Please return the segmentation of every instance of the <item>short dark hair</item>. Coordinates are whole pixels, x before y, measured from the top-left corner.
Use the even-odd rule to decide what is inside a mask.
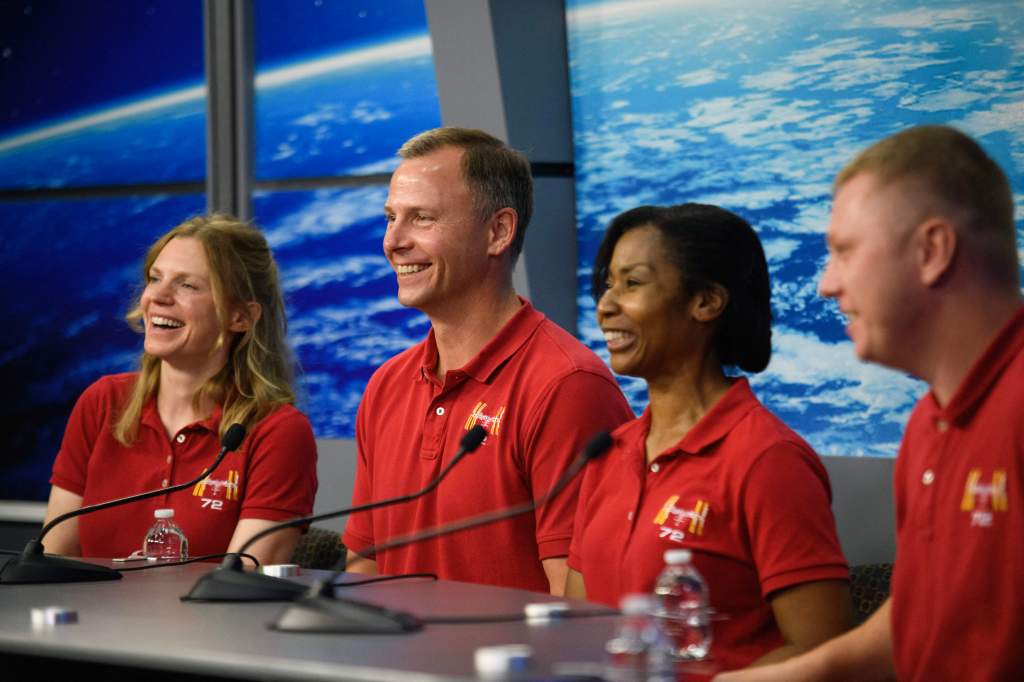
[[[721,365],[734,365],[747,372],[760,372],[767,367],[771,354],[771,334],[770,279],[763,248],[753,228],[742,218],[720,207],[705,204],[688,203],[669,207],[643,206],[626,211],[613,219],[605,234],[594,263],[592,279],[592,294],[597,301],[605,290],[612,256],[616,244],[627,231],[651,225],[659,231],[668,250],[667,256],[681,270],[680,293],[687,298],[714,285],[722,286],[728,292],[728,302],[719,320],[713,346]]]
[[[526,230],[532,215],[533,205],[533,186],[530,164],[526,157],[497,138],[481,130],[453,127],[442,127],[420,133],[403,144],[397,154],[404,159],[422,157],[445,147],[454,147],[463,150],[461,169],[463,177],[471,193],[478,218],[483,221],[501,208],[512,208],[518,216],[516,231],[511,248],[512,261],[516,261],[523,248]]]
[[[1012,192],[1006,177],[1000,168],[971,137],[947,125],[923,125],[907,129],[878,141],[863,151],[837,175],[833,187],[835,192],[855,176],[865,173],[872,174],[881,185],[904,181],[923,191],[928,210],[940,209],[950,212],[960,227],[960,235],[982,257],[987,272],[994,280],[1019,286],[1019,268]]]

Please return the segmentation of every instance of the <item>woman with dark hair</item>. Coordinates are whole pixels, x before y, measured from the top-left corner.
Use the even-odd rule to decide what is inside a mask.
[[[45,545],[50,553],[91,557],[117,557],[140,549],[156,508],[173,508],[193,556],[237,550],[249,537],[278,521],[310,514],[316,490],[316,445],[308,419],[294,407],[292,356],[285,339],[287,324],[276,264],[265,238],[256,228],[225,215],[195,217],[168,231],[150,247],[141,270],[142,290],[126,319],[144,337],[138,372],[104,376],[84,391],[71,413],[54,467],[46,520],[87,505],[188,481],[214,461],[223,433],[236,422],[248,430],[240,448],[230,453],[206,479],[190,489],[74,518],[53,528]],[[290,528],[260,540],[248,551],[265,564],[288,561],[301,531]]]
[[[827,475],[817,456],[803,440],[758,402],[745,378],[726,375],[726,365],[756,373],[766,368],[771,354],[770,283],[763,250],[754,230],[741,218],[714,205],[687,204],[669,207],[642,206],[614,218],[600,247],[594,267],[592,290],[615,372],[646,379],[650,403],[642,416],[614,431],[612,452],[590,465],[582,485],[570,553],[566,595],[614,605],[628,592],[652,592],[666,549],[691,549],[694,565],[706,580],[714,613],[712,655],[721,670],[786,658],[843,632],[850,625],[849,573],[836,536]]]

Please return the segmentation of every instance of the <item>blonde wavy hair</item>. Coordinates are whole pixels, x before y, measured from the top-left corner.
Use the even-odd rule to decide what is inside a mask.
[[[160,237],[149,249],[142,268],[143,282],[147,282],[151,267],[165,246],[176,237],[195,239],[201,244],[207,257],[216,312],[224,331],[232,310],[254,301],[261,306],[260,314],[244,333],[221,332],[212,352],[218,352],[226,342],[231,344],[225,366],[196,391],[192,402],[197,411],[205,404],[216,403],[222,406],[219,432],[221,436],[231,424],[241,423],[248,429],[282,404],[294,404],[293,374],[294,360],[286,341],[287,323],[276,263],[265,238],[258,229],[226,214],[192,217]],[[139,372],[132,390],[113,426],[113,436],[124,445],[131,445],[137,437],[142,408],[154,395],[159,384],[161,363],[159,359],[143,351],[139,364]],[[125,319],[136,331],[143,332],[141,301],[141,292]]]

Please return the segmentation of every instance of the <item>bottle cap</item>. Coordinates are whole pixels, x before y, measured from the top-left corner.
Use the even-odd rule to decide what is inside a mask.
[[[563,617],[569,613],[570,608],[568,603],[564,602],[544,602],[540,603],[529,603],[525,605],[524,610],[528,624],[533,624],[546,623]]]
[[[68,624],[73,624],[78,622],[78,614],[76,610],[60,606],[50,606],[46,607],[36,607],[31,609],[31,621],[33,628],[48,628]]]
[[[168,519],[174,517],[174,509],[158,509],[154,511],[154,517],[160,519]]]
[[[259,571],[264,574],[272,577],[283,578],[298,576],[300,573],[300,564],[288,563],[290,564],[280,564],[264,565],[260,567]]]
[[[651,613],[654,609],[656,603],[653,595],[642,593],[631,593],[623,596],[620,601],[620,609],[624,615],[646,615]]]
[[[664,556],[665,563],[673,565],[683,564],[691,562],[692,556],[691,551],[687,549],[671,549],[665,551]]]
[[[508,675],[528,671],[532,662],[533,650],[529,645],[521,644],[500,645],[480,647],[475,650],[474,659],[476,671],[481,677],[490,678],[498,678]]]

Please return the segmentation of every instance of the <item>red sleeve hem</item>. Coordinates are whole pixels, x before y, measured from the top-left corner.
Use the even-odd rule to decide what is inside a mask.
[[[298,518],[307,515],[293,510],[285,510],[273,508],[257,507],[247,507],[242,509],[239,515],[239,519],[255,519],[273,521],[284,521]]]
[[[50,479],[50,484],[59,487],[72,493],[80,496],[84,496],[84,482],[73,482],[69,479],[58,475],[55,472]]]
[[[762,595],[767,599],[770,594],[779,590],[803,583],[825,580],[838,580],[849,581],[849,570],[845,564],[832,564],[798,569],[771,576],[762,580],[761,585]]]
[[[565,558],[569,553],[571,537],[561,537],[552,539],[542,540],[538,540],[538,556],[540,560],[555,558]]]
[[[363,552],[373,546],[372,540],[357,535],[347,530],[342,534],[342,541],[346,548],[359,555],[365,558],[371,559],[375,559],[375,555],[369,556]]]

